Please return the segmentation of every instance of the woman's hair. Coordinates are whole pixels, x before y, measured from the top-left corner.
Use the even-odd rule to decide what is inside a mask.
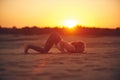
[[[79,41],[75,42],[72,42],[72,45],[75,46],[75,52],[80,53],[84,52],[85,48],[85,44],[83,42]]]

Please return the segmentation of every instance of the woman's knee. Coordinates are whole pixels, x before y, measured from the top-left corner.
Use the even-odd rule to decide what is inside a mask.
[[[51,32],[51,36],[56,37],[60,36],[57,32],[53,32],[52,34]]]

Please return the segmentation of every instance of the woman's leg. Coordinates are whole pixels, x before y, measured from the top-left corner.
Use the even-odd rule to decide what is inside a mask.
[[[26,45],[25,48],[24,52],[27,54],[29,49],[32,49],[41,53],[44,52],[45,52],[43,48],[37,46],[31,45]]]
[[[55,32],[56,33],[52,33],[49,37],[45,44],[44,49],[44,50],[48,52],[52,47],[53,45],[58,43],[61,39],[61,38],[59,34]]]
[[[27,45],[24,51],[25,53],[29,53],[28,52],[29,49],[33,49],[34,50],[42,53],[42,52],[46,53],[51,49],[53,45],[58,43],[61,39],[61,38],[58,33],[52,33],[46,42],[44,48],[43,48],[37,46],[31,45]]]

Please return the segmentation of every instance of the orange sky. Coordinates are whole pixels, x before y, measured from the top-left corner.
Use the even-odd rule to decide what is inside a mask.
[[[59,26],[63,26],[63,21],[67,19],[73,19],[78,21],[79,23],[79,24],[87,26],[93,26],[105,28],[113,28],[120,27],[120,0],[0,0],[0,25],[3,26],[9,27],[16,26],[20,28],[20,27],[29,26],[52,26],[50,27]]]

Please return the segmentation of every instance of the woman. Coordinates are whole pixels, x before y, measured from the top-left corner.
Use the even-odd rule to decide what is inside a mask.
[[[32,45],[27,45],[25,48],[24,52],[27,54],[29,49],[32,49],[41,53],[48,53],[50,49],[51,49],[54,44],[56,45],[56,48],[62,52],[75,53],[80,53],[84,52],[84,47],[85,49],[84,44],[84,43],[79,41],[75,42],[71,42],[71,43],[68,42],[63,40],[58,33],[52,33],[49,37],[45,44],[45,46],[43,48],[41,47],[36,46]]]

